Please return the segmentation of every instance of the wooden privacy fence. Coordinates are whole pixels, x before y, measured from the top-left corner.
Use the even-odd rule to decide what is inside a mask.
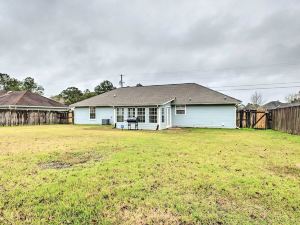
[[[73,120],[69,118],[69,112],[51,111],[38,111],[18,110],[0,110],[0,125],[3,126],[24,125],[31,125],[52,124],[68,124],[69,122]]]
[[[269,128],[269,123],[268,121],[269,115],[266,111],[260,110],[241,110],[237,111],[237,126],[241,128],[248,128],[265,129]]]
[[[274,110],[273,109],[271,113],[272,115],[272,129],[285,132],[292,134],[300,134],[300,104],[299,106],[295,106],[282,108],[278,108]]]

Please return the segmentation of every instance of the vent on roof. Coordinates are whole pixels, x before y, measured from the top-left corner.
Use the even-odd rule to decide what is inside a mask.
[[[116,97],[116,94],[114,94],[113,97]]]
[[[224,100],[227,100],[227,96],[224,96]]]

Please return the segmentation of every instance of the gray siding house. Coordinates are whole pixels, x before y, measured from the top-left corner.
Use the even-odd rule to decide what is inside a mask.
[[[126,119],[136,117],[139,119],[139,129],[147,129],[151,130],[160,129],[164,129],[174,127],[195,127],[218,128],[236,128],[236,105],[241,101],[205,87],[194,83],[179,84],[157,85],[137,87],[129,87],[119,88],[108,92],[82,101],[71,105],[74,109],[74,124],[102,124],[102,120],[109,119],[110,123],[116,126],[116,128],[127,128],[127,124]]]

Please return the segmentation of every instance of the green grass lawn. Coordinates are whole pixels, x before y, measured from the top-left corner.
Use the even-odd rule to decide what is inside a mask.
[[[191,129],[160,131],[128,131],[114,130],[109,127],[89,126],[55,125],[57,126],[32,126],[0,128],[0,224],[270,224],[299,224],[300,218],[300,137],[273,131],[205,129]]]

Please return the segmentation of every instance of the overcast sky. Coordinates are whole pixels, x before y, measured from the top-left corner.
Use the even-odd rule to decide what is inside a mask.
[[[222,87],[227,86],[299,82],[292,84],[262,86],[264,87],[300,85],[300,0],[276,0],[223,1],[215,0],[154,0],[150,1],[136,0],[87,0],[0,0],[0,72],[9,74],[20,79],[31,76],[44,86],[46,96],[51,96],[70,86],[93,89],[101,81],[108,79],[118,86],[119,74],[125,74],[126,85],[134,85],[139,82],[145,85],[171,83],[194,82],[211,87],[247,102],[254,90],[227,90],[246,88],[244,87]],[[296,88],[257,90],[263,94],[265,101],[283,99],[287,94],[300,91],[300,87]]]

